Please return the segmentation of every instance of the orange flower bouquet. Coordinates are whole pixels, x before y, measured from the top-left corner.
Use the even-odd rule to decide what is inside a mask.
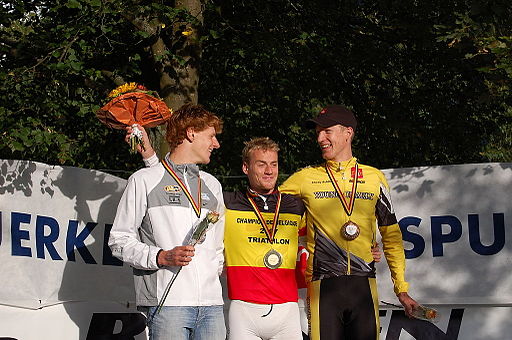
[[[133,131],[130,137],[131,152],[135,153],[138,145],[145,149],[142,140],[142,132],[133,125],[137,124],[149,128],[157,126],[166,122],[172,114],[172,110],[165,104],[155,91],[151,91],[139,84],[133,82],[123,84],[110,92],[107,99],[110,101],[97,111],[96,115],[101,122],[111,128],[118,129],[124,129],[128,126],[133,126]]]

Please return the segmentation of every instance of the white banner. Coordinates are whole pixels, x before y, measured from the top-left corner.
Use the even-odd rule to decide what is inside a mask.
[[[125,180],[98,171],[67,167],[51,166],[34,162],[8,160],[0,162],[0,208],[1,220],[0,258],[2,265],[2,274],[0,278],[0,304],[29,308],[39,308],[65,301],[112,301],[126,303],[135,299],[131,269],[112,256],[107,245],[109,230],[113,221],[118,202],[125,186]]]
[[[72,340],[117,339],[142,340],[147,339],[144,328],[145,317],[135,310],[132,270],[112,257],[106,244],[117,206],[126,181],[99,171],[47,165],[28,161],[0,160],[0,260],[2,264],[0,279],[0,340],[37,340],[41,339]],[[407,278],[411,286],[410,295],[421,303],[439,308],[442,316],[437,324],[405,318],[402,310],[384,305],[380,312],[382,340],[400,340],[421,339],[426,340],[479,339],[496,340],[507,339],[512,328],[510,316],[512,303],[511,244],[506,238],[510,225],[511,208],[509,191],[512,181],[512,163],[490,163],[386,170],[396,213],[402,229],[407,259]],[[385,262],[378,264],[380,301],[397,304]]]
[[[402,230],[407,261],[406,277],[410,284],[410,295],[423,303],[436,304],[459,304],[512,305],[512,273],[509,268],[512,261],[512,242],[506,234],[512,221],[512,209],[510,188],[512,184],[512,163],[487,163],[444,166],[393,169],[384,171],[388,179],[395,210]],[[379,264],[379,292],[382,300],[395,300],[385,263]]]

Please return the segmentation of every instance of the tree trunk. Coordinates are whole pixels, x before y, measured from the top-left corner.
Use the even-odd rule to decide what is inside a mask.
[[[199,0],[176,0],[176,7],[185,9],[193,16],[197,19],[197,24],[192,24],[184,22],[176,23],[173,28],[173,37],[172,46],[167,46],[161,36],[152,44],[151,49],[160,78],[160,91],[166,104],[174,111],[180,108],[183,104],[190,103],[198,104],[198,98],[199,68],[202,50],[199,38],[199,31],[203,23],[202,2]],[[158,155],[161,159],[169,150],[167,143],[165,141],[165,125],[158,127],[159,131],[152,136],[155,137],[153,142]],[[191,35],[184,35],[183,31],[191,31]],[[168,52],[177,57],[171,58],[170,59]]]

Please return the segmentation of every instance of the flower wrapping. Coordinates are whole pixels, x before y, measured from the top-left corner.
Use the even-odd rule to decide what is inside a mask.
[[[133,126],[133,131],[130,137],[130,144],[131,152],[135,153],[139,144],[143,150],[145,148],[142,139],[142,132],[136,128],[136,124],[149,128],[161,125],[171,117],[172,111],[158,96],[156,92],[150,91],[140,84],[132,83],[126,83],[111,91],[108,96],[109,102],[98,110],[96,113],[97,118],[104,124],[115,129],[124,129],[128,126]]]
[[[155,127],[162,124],[170,118],[172,112],[163,101],[155,97],[144,92],[129,92],[118,96],[114,98],[96,112],[96,115],[101,122],[111,128],[118,129],[123,129],[134,124],[138,124],[147,128]]]
[[[418,305],[417,307],[413,309],[413,313],[412,314],[415,318],[432,322],[436,322],[438,321],[440,316],[438,311],[436,309],[428,307],[422,305]]]

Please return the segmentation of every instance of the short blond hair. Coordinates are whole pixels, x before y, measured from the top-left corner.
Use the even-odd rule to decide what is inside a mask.
[[[272,151],[278,152],[280,150],[278,144],[268,137],[258,137],[250,139],[249,141],[244,142],[245,146],[242,152],[242,159],[243,163],[249,163],[250,153],[255,150]]]

